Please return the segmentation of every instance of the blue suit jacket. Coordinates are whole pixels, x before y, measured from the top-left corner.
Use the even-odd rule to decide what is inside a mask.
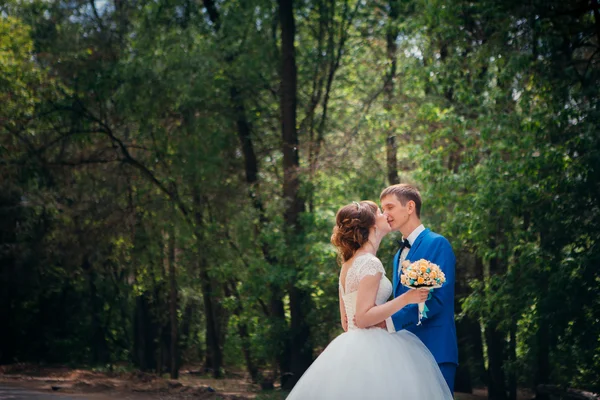
[[[412,262],[421,259],[426,259],[440,266],[446,277],[446,283],[440,288],[434,290],[426,304],[428,308],[427,317],[422,319],[421,325],[417,326],[418,320],[418,308],[416,304],[410,304],[392,315],[392,320],[397,331],[405,329],[417,335],[431,352],[438,363],[451,363],[458,364],[458,354],[456,332],[454,317],[455,265],[455,257],[450,244],[446,238],[429,230],[425,229],[415,240],[408,253],[406,259]],[[394,297],[398,297],[409,290],[399,283],[398,266],[400,251],[394,256],[393,271],[393,281]]]

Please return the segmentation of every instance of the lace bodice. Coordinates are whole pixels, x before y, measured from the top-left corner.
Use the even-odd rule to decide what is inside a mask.
[[[349,330],[354,329],[358,329],[353,322],[356,310],[356,303],[359,283],[364,277],[376,275],[378,273],[382,273],[380,284],[376,296],[376,306],[386,302],[392,293],[392,284],[389,279],[385,276],[385,271],[381,262],[377,257],[371,254],[367,253],[356,258],[347,271],[345,282],[345,287],[342,287],[341,276],[339,282],[342,298],[347,316]]]

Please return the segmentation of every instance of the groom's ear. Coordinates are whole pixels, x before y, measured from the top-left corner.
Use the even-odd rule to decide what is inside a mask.
[[[407,203],[407,211],[412,214],[413,213],[416,211],[416,205],[414,201],[413,200],[409,200]]]

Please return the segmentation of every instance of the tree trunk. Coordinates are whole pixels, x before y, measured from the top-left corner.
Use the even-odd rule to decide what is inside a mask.
[[[200,259],[200,276],[202,284],[202,294],[206,319],[206,330],[205,335],[207,350],[205,368],[212,370],[213,377],[220,378],[223,359],[221,337],[219,324],[219,320],[216,313],[216,305],[217,297],[213,292],[213,283],[210,277],[206,271],[206,260]]]
[[[0,302],[0,325],[4,327],[14,327],[13,319],[14,315],[13,309],[14,289],[13,272],[16,268],[15,267],[14,259],[12,255],[8,257],[0,259],[2,267],[0,270],[0,287],[4,288],[0,292],[2,299]],[[15,351],[17,341],[15,335],[15,328],[6,328],[0,330],[0,365],[12,363],[14,361]]]
[[[550,346],[549,333],[550,327],[544,315],[541,315],[538,329],[536,334],[537,348],[537,357],[535,379],[535,385],[537,389],[541,385],[550,383],[550,362],[549,358]],[[538,400],[549,400],[550,398],[546,392],[541,392],[537,391],[535,399]],[[541,297],[545,294],[541,294]]]
[[[285,202],[285,222],[289,228],[298,230],[298,218],[304,207],[304,203],[299,193],[300,182],[299,177],[299,157],[298,148],[299,144],[296,126],[297,82],[297,73],[294,42],[295,36],[295,22],[293,12],[293,0],[279,0],[279,12],[280,16],[282,68],[281,77],[281,98],[280,103],[282,131],[283,163],[284,172],[283,195]]]
[[[136,298],[134,325],[134,361],[139,368],[145,371],[154,371],[158,374],[161,374],[163,370],[163,333],[165,322],[161,316],[168,314],[168,310],[162,309],[165,303],[163,298],[164,288],[158,281],[156,274],[157,265],[153,263],[150,265],[148,270],[150,281],[153,282],[152,292],[145,292]],[[164,279],[164,269],[161,265],[160,269]]]
[[[249,373],[253,383],[259,383],[259,372],[258,367],[255,363],[251,355],[251,350],[250,337],[247,324],[243,319],[242,299],[236,286],[238,282],[232,280],[227,284],[225,286],[225,293],[227,297],[233,296],[236,300],[236,304],[233,311],[234,314],[238,319],[237,327],[241,342],[242,351],[248,372]]]
[[[306,320],[306,315],[310,312],[311,306],[310,297],[310,293],[295,287],[292,285],[289,290],[290,302],[291,324],[291,371],[292,375],[285,385],[285,389],[291,389],[300,378],[305,371],[309,368],[313,360],[312,347],[312,343],[310,335],[310,328]]]
[[[475,371],[477,371],[476,380],[476,384],[478,383],[487,384],[487,375],[485,367],[484,346],[483,347],[484,340],[482,337],[482,322],[476,319],[471,327],[471,333],[470,337],[472,341],[472,346],[473,366]],[[475,263],[474,278],[483,281],[485,273],[484,272],[484,264],[481,257],[475,257]]]
[[[221,338],[219,326],[218,327],[219,320],[215,312],[215,298],[212,293],[212,289],[213,285],[210,278],[205,270],[207,265],[202,263],[200,275],[202,283],[202,293],[206,318],[206,330],[205,335],[207,350],[205,368],[211,370],[214,378],[220,378],[223,359]]]
[[[460,362],[456,371],[455,384],[455,392],[472,393],[472,381],[471,374],[473,346],[474,339],[473,334],[473,325],[477,326],[476,332],[480,338],[479,326],[478,322],[470,316],[465,316],[456,322],[456,329]],[[470,290],[467,283],[472,276],[470,273],[472,269],[471,264],[475,264],[475,258],[469,254],[463,253],[458,253],[456,265],[455,308],[455,313],[460,314],[462,310],[461,308],[462,300],[470,295]]]
[[[449,47],[447,43],[442,39],[441,41],[440,50],[440,60],[444,63],[446,60],[449,54]],[[453,103],[453,87],[451,84],[447,84],[449,85],[444,89],[444,96],[449,103]]]
[[[488,377],[487,381],[488,387],[488,398],[491,400],[507,400],[507,395],[504,370],[503,366],[505,358],[505,339],[507,335],[500,328],[500,321],[493,315],[486,316],[485,329],[485,339],[487,347],[488,363]],[[505,273],[505,266],[502,262],[501,253],[491,259],[489,265],[489,273],[490,277],[501,275]],[[502,228],[501,223],[499,220],[496,230],[496,236],[490,237],[490,250],[499,252],[499,243],[502,243]],[[493,219],[498,217],[495,211],[492,210],[491,217]]]
[[[537,358],[535,374],[536,400],[550,400],[549,394],[543,391],[536,391],[539,387],[550,383],[550,361],[549,357],[550,349],[550,325],[547,316],[549,311],[546,306],[549,290],[548,276],[542,271],[539,275],[538,279],[539,289],[538,295],[539,299],[537,306],[539,315],[538,329],[536,333],[537,351]],[[549,236],[547,233],[542,231],[540,234],[540,244],[542,249],[550,252],[555,251],[556,246],[548,240]],[[543,264],[548,265],[556,265],[556,261],[546,256]]]
[[[171,379],[178,379],[178,355],[179,351],[178,342],[178,338],[177,301],[176,267],[175,250],[175,231],[174,227],[171,227],[169,235],[168,246],[168,263],[169,271],[170,293],[170,303],[169,307],[170,311],[170,325],[171,329],[170,336],[170,375]]]
[[[516,368],[516,334],[517,330],[516,319],[511,322],[510,332],[509,353],[508,355],[510,363],[511,368],[508,373],[508,390],[509,400],[517,400],[517,376],[515,368]]]
[[[507,396],[504,371],[503,366],[505,358],[505,333],[500,330],[499,323],[496,318],[489,316],[485,328],[485,335],[487,347],[488,359],[488,398],[491,400],[506,400]],[[495,257],[490,260],[490,276],[501,274],[502,263],[500,261],[499,257]],[[497,241],[492,237],[490,248],[495,250]]]
[[[194,299],[189,299],[182,314],[182,320],[180,326],[179,334],[180,340],[182,347],[187,349],[191,347],[193,342],[190,340],[190,336],[192,328],[192,323],[196,314],[197,310],[197,303]]]
[[[595,30],[597,38],[597,42],[600,42],[600,9],[599,5],[598,0],[592,0],[591,3],[593,11],[594,18],[594,22]]]
[[[390,0],[389,4],[390,8],[386,35],[387,45],[387,55],[389,68],[386,72],[384,84],[384,91],[385,95],[384,102],[384,108],[386,111],[386,120],[389,124],[386,141],[387,166],[388,180],[389,184],[391,185],[400,183],[397,167],[397,150],[395,125],[393,116],[391,114],[394,102],[394,83],[396,75],[397,63],[396,55],[397,51],[396,41],[398,36],[397,20],[399,15],[399,1]]]
[[[104,328],[100,316],[103,311],[102,300],[101,295],[97,294],[96,279],[96,274],[94,269],[85,256],[82,267],[84,271],[88,271],[89,282],[89,291],[91,307],[92,333],[91,339],[92,359],[92,363],[104,365],[108,362],[108,347],[104,333]]]
[[[15,327],[15,303],[18,303],[17,297],[19,286],[14,284],[19,281],[19,273],[24,273],[24,268],[18,268],[17,263],[18,252],[14,250],[0,252],[0,292],[0,326],[6,328],[0,330],[0,365],[12,363],[16,355],[18,336]],[[14,245],[18,243],[17,236],[19,221],[22,219],[20,201],[21,194],[3,187],[0,191],[0,247],[8,246],[17,249]]]
[[[150,371],[154,370],[157,364],[155,346],[155,340],[157,336],[157,326],[152,321],[150,314],[148,297],[145,293],[136,298],[135,303],[134,330],[134,362],[137,367],[143,371]]]
[[[283,197],[285,202],[284,221],[286,228],[286,238],[288,246],[292,248],[301,230],[299,218],[304,209],[304,201],[299,192],[300,188],[299,170],[298,139],[296,126],[297,82],[297,73],[294,42],[295,36],[295,26],[293,0],[279,0],[279,11],[281,34],[281,46],[282,64],[281,81],[281,115],[284,177],[283,188]],[[289,285],[291,324],[291,350],[290,357],[291,367],[289,379],[282,379],[283,388],[287,390],[291,388],[310,365],[312,361],[312,345],[310,339],[310,332],[306,317],[306,310],[310,302],[310,294],[294,286],[294,278]],[[293,259],[289,259],[287,264],[298,273]]]
[[[486,381],[483,345],[480,322],[477,316],[466,315],[456,323],[459,355],[460,362],[457,369],[455,381],[455,391],[460,392],[471,393],[474,386],[485,384]],[[457,313],[461,313],[461,306],[462,300],[470,294],[470,289],[467,283],[472,280],[482,281],[484,275],[482,259],[471,254],[457,253],[455,309]]]
[[[197,269],[201,287],[205,317],[206,317],[206,329],[205,334],[207,350],[205,361],[205,369],[211,370],[213,377],[220,379],[223,359],[223,345],[219,314],[220,308],[219,304],[220,300],[219,286],[208,273],[208,263],[203,251],[203,239],[204,217],[203,209],[205,201],[202,197],[198,187],[192,188],[193,214],[195,229],[198,262]]]
[[[507,400],[506,392],[505,377],[503,368],[504,354],[504,334],[499,330],[497,321],[493,320],[489,320],[485,328],[485,333],[488,357],[488,399],[493,400]]]
[[[508,355],[511,367],[508,373],[508,392],[510,400],[517,400],[517,388],[518,384],[516,363],[517,359],[517,323],[520,311],[520,306],[516,310],[511,311],[512,317],[510,324],[509,351]],[[526,211],[523,214],[523,224],[522,228],[523,232],[527,232],[529,229],[530,221],[531,217],[530,212]],[[519,260],[521,256],[521,250],[515,250],[515,259]],[[513,291],[518,291],[519,287],[514,287]],[[517,276],[517,280],[520,280],[520,276]]]
[[[319,15],[319,23],[316,52],[319,56],[319,61],[315,62],[315,66],[312,81],[312,88],[311,97],[306,117],[306,125],[303,121],[300,126],[301,131],[308,124],[308,151],[309,177],[309,183],[312,187],[308,194],[308,208],[310,213],[314,213],[314,183],[317,166],[316,148],[319,144],[315,137],[315,111],[319,103],[322,96],[324,77],[321,71],[322,65],[324,65],[325,55],[331,56],[330,52],[325,53],[323,46],[326,32],[330,23],[330,8],[324,1],[319,1],[315,4]]]
[[[291,372],[291,342],[287,337],[287,333],[289,329],[286,318],[283,300],[283,290],[278,286],[272,285],[271,288],[269,309],[270,311],[271,322],[273,326],[273,335],[272,340],[276,341],[279,345],[277,353],[277,365],[279,369],[280,377],[280,383],[282,387],[286,386],[287,380],[289,379]],[[278,334],[281,335],[281,334],[285,335],[282,339]]]

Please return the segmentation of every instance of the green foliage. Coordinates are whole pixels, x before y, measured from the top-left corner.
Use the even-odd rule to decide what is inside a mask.
[[[123,360],[160,373],[170,368],[172,320],[177,324],[176,357],[180,363],[215,362],[209,331],[214,326],[225,368],[257,367],[264,380],[275,379],[290,336],[290,293],[295,287],[308,295],[311,308],[305,314],[315,355],[340,331],[337,290],[339,269],[330,239],[335,213],[342,205],[364,199],[376,200],[387,183],[386,145],[389,134],[396,138],[400,181],[416,183],[422,190],[424,223],[448,237],[460,261],[459,321],[473,320],[484,329],[500,331],[503,369],[526,386],[544,381],[600,391],[599,259],[600,215],[598,119],[598,24],[592,10],[572,11],[568,3],[398,1],[399,17],[390,19],[386,6],[356,1],[309,1],[295,4],[300,197],[307,204],[293,237],[284,223],[280,98],[281,92],[278,11],[274,3],[261,0],[216,2],[217,20],[199,2],[128,2],[119,8],[99,2],[11,1],[0,7],[0,264],[0,321],[11,328],[0,333],[0,342],[15,344],[0,352],[0,362],[27,361],[73,362],[107,366]],[[383,85],[390,67],[385,36],[393,27],[398,29],[395,84],[391,102],[384,103]],[[380,256],[389,270],[395,246],[392,238],[381,245]],[[282,319],[273,310],[277,299],[284,307]]]

